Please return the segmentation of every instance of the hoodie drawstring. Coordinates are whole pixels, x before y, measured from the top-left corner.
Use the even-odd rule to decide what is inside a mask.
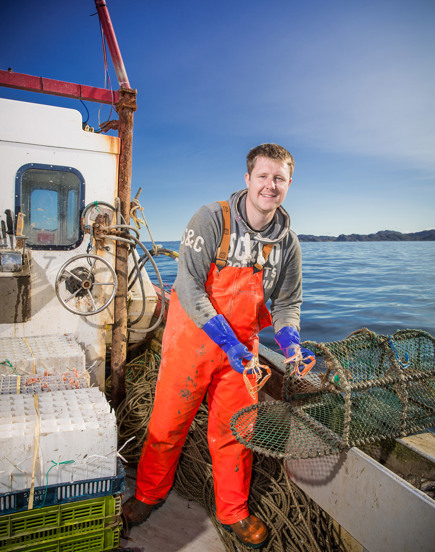
[[[241,259],[242,266],[247,266],[251,259],[251,244],[250,235],[247,231],[244,236],[245,244],[245,251],[242,260]]]
[[[257,264],[261,266],[262,266],[265,264],[266,260],[263,255],[263,244],[259,242],[258,247],[259,249],[257,259]]]

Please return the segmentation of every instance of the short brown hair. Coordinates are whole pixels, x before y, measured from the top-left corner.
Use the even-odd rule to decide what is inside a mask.
[[[250,176],[254,168],[257,158],[261,156],[272,159],[282,161],[288,165],[290,173],[290,178],[292,177],[294,169],[294,158],[285,148],[279,145],[271,143],[266,143],[255,147],[248,152],[247,159],[247,171]]]

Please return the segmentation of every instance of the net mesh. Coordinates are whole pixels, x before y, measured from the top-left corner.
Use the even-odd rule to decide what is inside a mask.
[[[418,330],[401,330],[390,336],[378,335],[363,328],[342,341],[323,343],[305,342],[304,346],[315,352],[317,361],[315,366],[303,379],[293,375],[290,366],[285,375],[282,395],[283,401],[265,401],[241,410],[234,415],[231,422],[231,428],[237,439],[247,447],[267,455],[282,458],[309,458],[336,453],[345,448],[371,443],[384,438],[402,437],[435,425],[435,339],[428,333]]]

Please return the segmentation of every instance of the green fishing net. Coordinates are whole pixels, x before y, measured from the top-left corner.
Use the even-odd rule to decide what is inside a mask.
[[[249,448],[267,455],[282,458],[310,458],[334,454],[346,448],[371,443],[384,438],[402,437],[435,426],[435,339],[428,333],[418,330],[401,330],[390,336],[378,335],[364,328],[341,341],[321,343],[306,341],[303,345],[315,353],[317,361],[313,369],[303,378],[297,377],[289,364],[285,374],[281,401],[263,401],[241,410],[234,415],[231,421],[231,429],[237,440]]]

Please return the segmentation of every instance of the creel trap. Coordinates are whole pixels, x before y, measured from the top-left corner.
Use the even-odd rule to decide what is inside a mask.
[[[290,365],[285,374],[281,401],[264,401],[241,410],[234,415],[231,421],[231,429],[236,438],[248,448],[267,455],[282,458],[310,458],[334,454],[344,449],[374,442],[386,438],[397,438],[417,432],[435,425],[435,339],[428,333],[418,330],[401,330],[390,336],[378,335],[364,328],[341,341],[324,343],[306,342],[302,344],[315,353],[317,361],[315,366],[303,379],[294,375]]]

